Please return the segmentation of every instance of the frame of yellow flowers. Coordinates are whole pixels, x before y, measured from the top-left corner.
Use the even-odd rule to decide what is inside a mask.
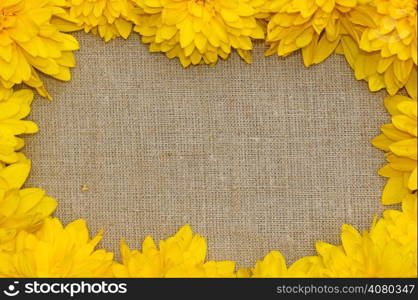
[[[0,277],[417,277],[417,75],[416,0],[338,0],[332,1],[286,0],[66,0],[0,0]],[[37,90],[40,95],[51,98],[37,72],[41,72],[63,81],[70,80],[70,69],[76,65],[73,53],[79,47],[76,39],[68,33],[79,30],[95,33],[106,42],[117,37],[128,38],[132,31],[139,33],[151,52],[162,52],[169,58],[178,58],[183,67],[202,64],[215,65],[219,58],[227,59],[233,49],[249,64],[254,39],[264,39],[269,48],[265,55],[286,56],[300,49],[306,67],[322,62],[333,53],[344,55],[358,80],[366,80],[371,91],[386,89],[389,94],[384,101],[392,122],[381,127],[382,134],[373,140],[372,144],[386,153],[387,165],[378,171],[380,175],[388,178],[382,197],[382,205],[401,204],[401,210],[387,209],[381,218],[375,218],[369,230],[360,233],[350,225],[342,225],[341,245],[336,246],[320,241],[316,243],[317,255],[301,258],[288,267],[281,253],[273,250],[251,268],[237,270],[233,261],[206,261],[206,243],[203,237],[193,233],[188,225],[183,226],[174,236],[160,242],[158,247],[150,236],[144,239],[141,250],[131,250],[123,240],[120,247],[121,262],[114,262],[112,253],[102,249],[95,249],[104,232],[90,238],[85,220],[76,220],[65,226],[56,218],[50,217],[58,203],[41,189],[23,187],[32,165],[21,151],[25,143],[18,135],[36,133],[38,128],[35,122],[24,120],[29,114],[34,92],[28,89],[15,90],[14,86],[23,83]]]

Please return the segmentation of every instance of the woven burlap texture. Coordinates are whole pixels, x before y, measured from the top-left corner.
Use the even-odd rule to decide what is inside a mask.
[[[338,244],[341,225],[347,222],[362,230],[368,228],[374,216],[382,211],[380,195],[385,181],[375,173],[384,163],[384,155],[369,143],[388,118],[383,106],[384,93],[369,93],[366,83],[355,80],[352,71],[342,57],[335,55],[322,64],[306,70],[298,53],[282,60],[277,57],[263,57],[264,46],[259,42],[253,54],[254,63],[248,66],[235,54],[215,67],[200,66],[183,69],[176,60],[170,60],[158,53],[149,53],[136,34],[127,41],[119,39],[106,44],[95,36],[76,33],[82,49],[76,53],[77,66],[72,72],[72,82],[65,83],[45,78],[46,86],[54,98],[53,103],[40,98],[35,101],[30,118],[40,124],[40,133],[27,138],[25,152],[34,162],[28,185],[43,188],[60,202],[56,214],[66,222],[84,217],[93,233],[102,228],[106,230],[101,246],[117,252],[121,237],[133,248],[138,248],[146,234],[161,239],[174,234],[181,225],[188,223],[198,233],[208,239],[208,259],[233,259],[241,266],[250,266],[272,249],[282,251],[289,263],[302,256],[314,254],[314,243],[317,239]]]

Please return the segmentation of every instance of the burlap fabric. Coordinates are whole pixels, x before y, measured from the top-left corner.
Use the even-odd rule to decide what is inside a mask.
[[[368,228],[373,216],[383,211],[378,199],[385,181],[375,173],[384,162],[383,154],[370,145],[371,139],[378,134],[380,125],[389,120],[383,106],[383,93],[369,93],[366,83],[356,81],[343,57],[334,56],[324,63],[306,70],[299,54],[283,60],[276,57],[263,58],[264,45],[258,44],[254,53],[254,63],[248,66],[235,55],[213,68],[204,66],[194,67],[184,70],[177,61],[167,59],[161,54],[150,54],[136,35],[127,41],[117,40],[106,44],[96,37],[80,33],[76,35],[81,45],[72,81],[67,84],[46,78],[46,85],[56,101],[36,99],[31,116],[40,126],[40,133],[28,138],[25,151],[33,161],[33,170],[27,185],[41,187],[60,201],[56,214],[66,222],[78,218],[86,218],[93,233],[104,227],[106,234],[101,245],[117,252],[120,238],[125,238],[130,246],[138,248],[145,235],[152,235],[158,239],[169,237],[183,224],[190,223],[195,231],[207,238],[210,259],[234,259],[242,266],[249,266],[273,249],[281,250],[290,263],[301,256],[313,254],[316,239],[338,244],[341,224],[350,223],[360,229]]]

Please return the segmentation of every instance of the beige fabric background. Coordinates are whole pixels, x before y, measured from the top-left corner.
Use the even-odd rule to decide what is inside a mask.
[[[41,133],[27,139],[26,153],[32,158],[34,169],[27,185],[45,188],[49,194],[60,200],[56,215],[67,222],[76,218],[86,218],[92,231],[105,227],[106,231],[102,246],[117,252],[119,239],[125,237],[130,247],[138,247],[145,236],[150,234],[159,239],[172,235],[182,224],[190,223],[194,230],[207,238],[210,259],[234,259],[242,266],[249,266],[273,249],[282,251],[290,263],[301,256],[313,254],[316,239],[338,244],[341,224],[348,222],[361,229],[368,228],[374,215],[382,211],[379,199],[384,180],[375,173],[383,163],[383,154],[370,146],[370,141],[379,131],[379,126],[388,120],[383,104],[383,93],[370,93],[365,83],[356,81],[343,58],[335,55],[321,65],[306,70],[298,54],[283,60],[273,57],[263,58],[263,44],[256,45],[253,65],[246,65],[235,55],[215,68],[200,66],[184,70],[177,61],[166,59],[162,54],[150,54],[135,34],[129,41],[116,40],[106,45],[93,35],[77,34],[81,45],[71,83],[63,83],[47,78],[46,83],[56,102],[39,99],[34,104],[31,118],[40,123]],[[81,191],[80,185],[88,185],[89,191]]]

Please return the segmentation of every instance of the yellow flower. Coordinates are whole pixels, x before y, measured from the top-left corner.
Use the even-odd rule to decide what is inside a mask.
[[[402,204],[402,211],[394,210],[386,210],[383,214],[384,217],[378,221],[373,229],[372,235],[384,237],[387,240],[391,239],[402,245],[406,249],[412,252],[416,252],[417,244],[417,194],[410,194],[403,199]]]
[[[159,242],[159,250],[151,237],[147,237],[142,244],[142,252],[137,250],[130,250],[122,240],[121,247],[122,264],[116,263],[113,267],[113,272],[116,277],[235,277],[235,264],[230,261],[225,261],[217,262],[213,261],[205,262],[206,252],[207,248],[205,239],[198,235],[193,235],[190,225],[185,225],[174,236]]]
[[[374,0],[363,9],[363,16],[370,19],[370,25],[366,25],[362,30],[360,42],[352,40],[350,37],[344,37],[342,48],[337,51],[345,55],[351,66],[355,71],[355,75],[358,80],[368,80],[370,91],[375,91],[386,88],[390,95],[394,95],[401,88],[406,87],[410,95],[415,97],[416,93],[417,63],[417,26],[416,22],[417,14],[417,0]]]
[[[18,161],[18,156],[16,151],[21,149],[24,145],[23,139],[16,137],[18,135],[38,132],[38,127],[34,122],[22,120],[24,118],[30,113],[30,106],[33,99],[33,93],[29,90],[25,89],[14,92],[12,90],[0,89],[0,162],[9,163],[13,163]]]
[[[103,40],[107,42],[117,37],[129,38],[132,28],[132,22],[128,21],[133,18],[134,10],[131,0],[67,0],[67,17],[61,16],[61,22],[57,22],[56,18],[54,23],[59,24],[62,29],[66,31],[73,31],[79,29],[84,29],[85,32],[92,32],[97,35],[98,34]]]
[[[317,242],[317,252],[321,257],[324,264],[324,273],[326,277],[416,277],[416,253],[406,251],[400,244],[393,240],[387,241],[382,248],[377,245],[369,233],[365,232],[361,235],[351,226],[347,225],[342,228],[342,246],[335,246],[325,243]]]
[[[384,218],[372,226],[370,233],[365,232],[361,235],[352,227],[348,225],[343,226],[342,239],[342,247],[337,247],[321,242],[317,244],[317,251],[322,258],[326,270],[323,272],[332,277],[417,277],[417,266],[416,229],[417,223],[415,211],[415,217],[411,217],[412,212],[408,210],[402,212],[397,212],[395,216],[389,216],[394,213],[391,211],[386,211]],[[416,210],[416,196],[413,196],[408,205]],[[392,225],[397,222],[396,226]]]
[[[102,231],[92,239],[89,238],[89,233],[86,224],[84,220],[76,220],[64,227],[58,219],[54,218],[48,218],[37,232],[33,233],[21,231],[16,238],[16,248],[10,252],[0,252],[0,277],[107,277],[111,276],[111,269],[113,254],[102,250],[93,250],[102,238]]]
[[[58,0],[43,1],[23,0],[0,1],[0,85],[6,88],[10,88],[16,84],[25,83],[36,88],[41,95],[49,97],[35,69],[36,69],[57,79],[66,81],[70,80],[70,75],[69,68],[74,66],[74,58],[71,51],[78,49],[78,42],[71,36],[63,33],[58,30],[56,26],[51,24],[51,19],[54,14],[59,14],[62,9],[59,4],[64,1]]]
[[[338,45],[342,36],[347,35],[352,36],[355,40],[359,40],[360,34],[360,27],[369,21],[361,15],[360,5],[368,2],[371,0],[350,0],[328,1],[296,0],[284,0],[282,1],[270,1],[270,11],[274,14],[268,24],[266,43],[271,47],[267,50],[266,55],[276,54],[280,56],[286,56],[297,50],[301,49],[305,66],[308,66],[322,62],[332,54]]]
[[[217,63],[219,57],[226,59],[231,52],[231,48],[236,49],[239,55],[247,62],[251,62],[250,52],[253,48],[252,39],[264,39],[264,31],[262,23],[257,19],[265,0],[134,0],[138,7],[144,12],[137,18],[134,30],[142,35],[142,41],[150,45],[150,52],[164,52],[168,58],[178,58],[184,67],[191,65],[204,64],[213,65]]]
[[[381,127],[382,134],[374,139],[371,143],[376,147],[387,152],[386,157],[388,164],[379,170],[379,175],[389,178],[382,195],[382,203],[387,205],[401,202],[402,198],[417,189],[417,100],[403,96],[388,96],[385,100],[385,105],[392,117],[392,123],[384,125]]]
[[[13,248],[12,241],[18,231],[25,230],[30,232],[34,231],[40,227],[44,219],[50,215],[55,209],[57,204],[55,200],[49,197],[45,196],[45,191],[34,188],[29,188],[21,189],[30,171],[30,162],[21,153],[19,156],[19,162],[6,166],[0,163],[0,250]]]
[[[271,277],[275,278],[284,277],[417,277],[417,198],[416,194],[409,194],[402,203],[402,211],[392,210],[386,210],[382,218],[373,222],[370,231],[365,231],[361,234],[350,225],[343,225],[341,234],[342,246],[336,246],[319,241],[316,245],[318,255],[304,257],[295,262],[288,268],[282,255],[276,251],[269,253],[262,261],[258,261],[254,268],[238,270],[238,277]]]
[[[308,277],[417,277],[417,230],[416,195],[409,195],[403,202],[402,211],[386,210],[382,219],[374,222],[369,232],[365,230],[361,235],[351,225],[343,225],[341,237],[343,245],[337,246],[322,242],[317,242],[316,247],[319,256],[314,257],[305,257],[294,263],[292,267],[300,276],[304,274]]]

